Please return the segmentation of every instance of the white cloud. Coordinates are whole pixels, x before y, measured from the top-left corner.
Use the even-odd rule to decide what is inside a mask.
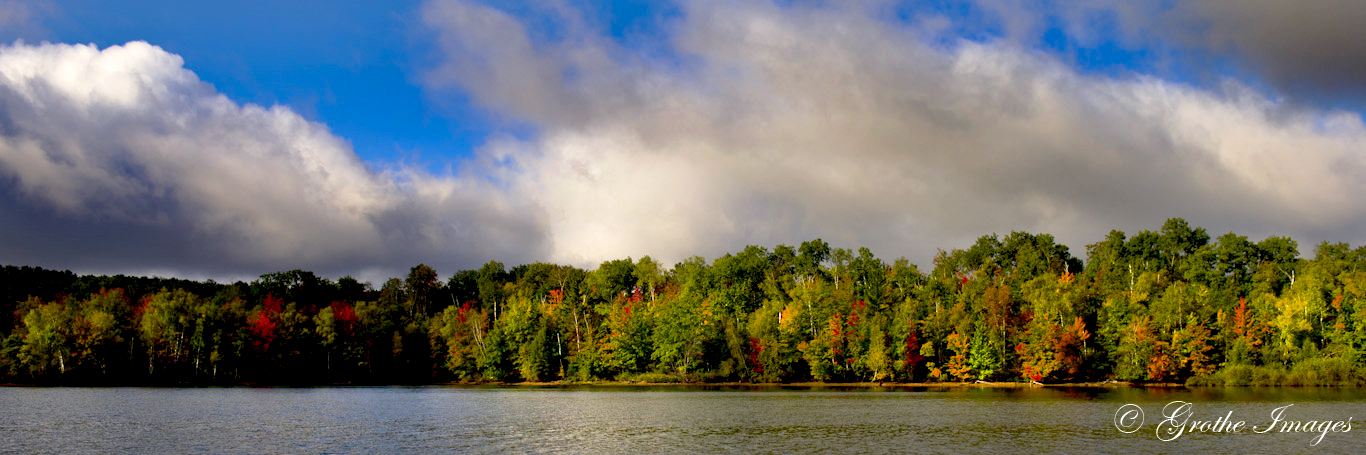
[[[367,169],[344,140],[286,108],[236,104],[184,68],[181,58],[142,41],[101,49],[80,45],[14,45],[0,48],[0,171],[21,201],[7,204],[30,212],[33,223],[74,223],[88,225],[89,234],[67,239],[40,238],[41,224],[26,228],[27,235],[48,245],[8,245],[7,261],[111,269],[116,262],[135,268],[174,268],[189,274],[255,274],[296,267],[346,274],[376,266],[395,271],[421,261],[445,265],[507,255],[523,260],[533,257],[539,242],[535,217],[521,213],[495,189],[471,179],[443,179],[402,169],[380,174]],[[110,257],[109,241],[137,244],[130,257]],[[99,232],[112,225],[127,233],[106,238]]]
[[[581,263],[648,253],[673,261],[695,253],[711,256],[753,244],[794,243],[819,236],[844,246],[869,246],[882,255],[906,255],[923,264],[937,248],[962,247],[981,234],[1019,230],[1054,233],[1083,256],[1082,245],[1101,239],[1109,229],[1155,229],[1167,218],[1179,216],[1217,232],[1232,230],[1253,235],[1292,234],[1304,240],[1362,241],[1366,209],[1351,198],[1363,190],[1361,150],[1366,133],[1357,114],[1293,107],[1232,83],[1215,92],[1152,78],[1113,79],[1080,74],[1047,56],[1004,41],[936,46],[921,39],[931,33],[881,21],[856,8],[781,7],[751,3],[684,2],[682,17],[670,25],[678,62],[652,61],[580,28],[570,28],[564,41],[536,42],[516,19],[488,6],[437,0],[425,9],[428,24],[440,32],[447,64],[428,75],[431,89],[465,91],[493,111],[533,124],[540,133],[528,141],[492,144],[484,152],[513,156],[524,173],[513,192],[545,208],[554,260]]]

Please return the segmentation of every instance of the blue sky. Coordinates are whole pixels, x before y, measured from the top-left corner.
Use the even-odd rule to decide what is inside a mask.
[[[187,67],[235,101],[265,105],[284,104],[305,116],[329,125],[337,134],[351,141],[361,158],[381,164],[397,157],[438,163],[447,154],[459,156],[481,143],[489,128],[475,110],[457,100],[432,101],[413,83],[431,47],[424,44],[416,15],[417,1],[328,2],[307,0],[294,2],[243,1],[229,3],[133,1],[116,3],[89,1],[63,2],[52,15],[43,16],[48,40],[75,43],[92,43],[104,47],[141,39],[184,57]]]
[[[1016,230],[1054,233],[1079,255],[1112,228],[1135,232],[1179,216],[1220,233],[1295,236],[1306,253],[1320,240],[1363,242],[1366,208],[1343,195],[1360,189],[1366,42],[1360,27],[1366,8],[1339,2],[1157,2],[1006,0],[712,2],[707,0],[520,2],[422,1],[173,3],[137,1],[0,2],[1,64],[10,75],[0,105],[0,209],[9,215],[0,232],[17,240],[0,249],[0,261],[99,273],[152,273],[233,279],[292,267],[378,278],[424,261],[448,272],[494,259],[512,263],[546,260],[591,267],[602,260],[649,254],[668,261],[819,238],[925,264],[936,249],[964,247],[979,235]],[[62,71],[71,66],[108,69],[74,77]],[[265,176],[290,181],[263,185]]]

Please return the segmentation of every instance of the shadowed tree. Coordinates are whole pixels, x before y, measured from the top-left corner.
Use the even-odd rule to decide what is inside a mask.
[[[430,267],[424,264],[420,264],[411,268],[409,274],[404,282],[406,293],[404,304],[410,319],[414,321],[425,321],[433,292],[439,288],[440,284],[437,280],[437,273]]]

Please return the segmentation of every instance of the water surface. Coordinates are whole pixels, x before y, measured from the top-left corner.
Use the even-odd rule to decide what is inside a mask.
[[[905,389],[617,387],[571,388],[484,387],[278,388],[0,388],[0,453],[774,453],[1361,453],[1366,444],[1366,391],[1355,389]],[[1352,431],[1329,433],[1313,446],[1317,433],[1253,433],[1249,427],[1238,433],[1190,433],[1162,442],[1155,431],[1165,405],[1173,401],[1191,402],[1192,419],[1213,420],[1230,412],[1249,426],[1268,426],[1274,409],[1287,405],[1283,415],[1294,420],[1353,420]],[[1144,423],[1132,433],[1122,433],[1115,425],[1115,413],[1131,402],[1144,411]]]

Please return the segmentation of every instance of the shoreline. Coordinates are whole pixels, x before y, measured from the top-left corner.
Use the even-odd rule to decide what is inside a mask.
[[[1174,383],[1138,383],[1109,381],[1105,382],[1055,383],[1051,384],[1012,382],[922,382],[912,383],[890,382],[854,382],[836,383],[814,382],[779,383],[719,382],[662,382],[602,381],[589,381],[587,382],[485,382],[465,383],[457,382],[433,384],[447,386],[490,386],[513,387],[694,387],[783,388],[905,388],[909,389],[928,388],[1017,388],[1021,389],[1038,388],[1188,388],[1184,384]]]
[[[1104,382],[1060,383],[1047,384],[1015,382],[927,382],[911,383],[889,382],[846,382],[836,383],[814,382],[776,383],[724,382],[645,382],[623,381],[545,382],[496,382],[442,382],[423,384],[367,384],[361,383],[281,384],[261,383],[214,384],[72,384],[0,383],[0,388],[50,387],[55,388],[123,387],[131,388],[299,388],[354,387],[422,387],[426,386],[449,387],[568,388],[639,388],[662,387],[697,388],[756,388],[819,389],[823,388],[844,389],[922,389],[989,388],[1016,389],[1054,388],[1190,388],[1183,384],[1175,383],[1139,383],[1108,381]],[[1288,386],[1272,386],[1278,388]]]

